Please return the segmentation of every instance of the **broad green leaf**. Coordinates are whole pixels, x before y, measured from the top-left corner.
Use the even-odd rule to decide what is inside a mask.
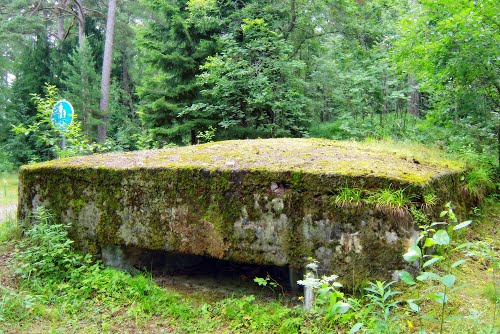
[[[437,243],[431,238],[427,238],[425,241],[424,246],[426,248],[428,248],[433,246]]]
[[[437,256],[427,261],[423,264],[423,268],[427,267],[443,259],[441,256]]]
[[[349,332],[349,334],[353,334],[357,332],[362,328],[364,324],[362,323],[356,323],[351,329]]]
[[[446,230],[440,230],[436,232],[436,233],[433,237],[434,242],[439,245],[448,245],[450,242],[450,238]]]
[[[448,212],[446,209],[444,212],[443,210],[440,214],[440,217],[443,217],[447,215],[448,213]]]
[[[452,264],[452,268],[455,268],[461,265],[466,262],[468,261],[465,259],[461,259],[463,260],[459,260],[455,262]]]
[[[449,287],[449,288],[453,286],[456,280],[456,276],[452,274],[450,274],[443,276],[440,280],[445,286]]]
[[[411,275],[406,271],[400,271],[399,274],[400,279],[406,283],[406,284],[411,285],[417,284],[416,283]]]
[[[438,323],[440,321],[436,318],[431,316],[425,315],[420,318],[427,320],[428,320],[432,322]]]
[[[432,272],[423,272],[418,276],[415,278],[420,281],[424,281],[430,278],[438,280],[440,280],[441,277],[439,275]]]
[[[338,314],[342,314],[346,313],[350,309],[351,305],[347,303],[343,302],[338,302],[331,308],[336,311],[333,311]]]
[[[465,242],[454,248],[454,250],[457,250],[471,246],[473,244],[470,242]]]
[[[418,304],[414,303],[414,300],[408,300],[407,302],[409,307],[410,307],[411,310],[418,313],[420,310],[420,308]]]
[[[468,220],[468,221],[463,222],[453,227],[453,230],[458,230],[468,226],[469,225],[473,222],[472,220]]]
[[[421,257],[421,252],[420,248],[416,245],[415,245],[411,247],[410,247],[407,252],[403,256],[406,262],[413,262],[417,260]]]
[[[447,295],[446,295],[443,293],[434,293],[430,294],[427,294],[426,297],[442,305],[446,303],[447,303],[448,299]]]

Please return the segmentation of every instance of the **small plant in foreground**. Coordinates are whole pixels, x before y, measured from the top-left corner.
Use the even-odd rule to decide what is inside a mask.
[[[285,296],[285,292],[283,286],[281,285],[268,274],[265,278],[255,277],[254,280],[259,286],[268,287],[273,293],[277,294],[277,293],[276,289],[280,288],[280,292],[281,296]]]
[[[67,226],[59,224],[52,224],[53,218],[51,214],[43,207],[39,207],[35,212],[34,217],[35,222],[30,228],[25,231],[23,239],[19,242],[15,256],[16,268],[14,271],[20,278],[28,280],[37,279],[46,279],[67,280],[78,271],[79,268],[91,265],[92,260],[90,255],[84,256],[73,251],[71,246],[73,241],[68,238]]]
[[[369,286],[365,290],[369,293],[365,295],[369,300],[370,313],[371,317],[370,319],[373,324],[370,325],[371,330],[375,333],[399,333],[401,329],[399,320],[400,316],[394,314],[393,309],[397,308],[398,301],[393,300],[394,296],[401,294],[401,292],[393,291],[390,286],[396,282],[383,282],[378,281],[374,282],[369,282]]]
[[[415,281],[412,275],[405,271],[401,271],[399,275],[402,280],[409,285],[415,285],[419,281],[428,281],[433,280],[438,282],[437,288],[440,289],[436,292],[427,294],[425,297],[441,305],[440,315],[439,319],[429,315],[421,317],[440,324],[440,333],[443,333],[443,326],[445,321],[451,321],[457,317],[445,317],[450,292],[455,290],[456,277],[451,271],[466,262],[466,259],[461,259],[452,263],[445,263],[447,270],[447,274],[441,275],[436,272],[430,271],[433,265],[441,261],[446,262],[450,252],[466,247],[470,244],[468,242],[452,249],[450,233],[464,228],[472,223],[472,221],[466,221],[462,223],[454,225],[449,225],[448,231],[444,229],[435,230],[435,226],[448,226],[448,223],[444,222],[434,223],[429,226],[423,226],[423,229],[415,244],[409,248],[407,252],[403,256],[406,261],[412,263],[418,261],[420,272]],[[446,206],[446,210],[441,213],[441,217],[447,217],[453,224],[458,222],[452,208],[450,202]],[[407,301],[410,308],[413,312],[420,312],[420,308],[418,304],[420,297],[419,298]],[[436,254],[431,254],[430,250],[436,248]]]
[[[308,270],[305,275],[303,280],[299,280],[297,284],[304,286],[305,293],[304,304],[305,308],[319,315],[325,315],[330,322],[338,320],[348,320],[339,318],[346,313],[351,309],[351,304],[347,302],[347,300],[343,292],[337,290],[343,286],[335,280],[339,277],[336,275],[318,277],[318,263],[315,259],[310,259],[311,262],[306,266]]]

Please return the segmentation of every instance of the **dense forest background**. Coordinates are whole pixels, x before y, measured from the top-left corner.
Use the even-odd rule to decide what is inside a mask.
[[[407,140],[436,145],[448,151],[461,154],[494,170],[498,162],[500,135],[500,3],[496,0],[151,0],[134,1],[123,0],[0,0],[0,172],[10,170],[21,164],[50,159],[62,155],[165,147],[171,145],[188,145],[212,140],[303,136],[361,140],[365,138]],[[58,149],[60,136],[41,118],[50,101],[62,98],[74,105],[78,123],[64,152]]]

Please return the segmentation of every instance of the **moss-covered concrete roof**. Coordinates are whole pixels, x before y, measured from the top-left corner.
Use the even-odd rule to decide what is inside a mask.
[[[372,142],[368,143],[337,141],[321,139],[300,139],[282,138],[277,139],[241,140],[224,141],[192,146],[122,153],[113,153],[60,159],[23,167],[31,169],[52,167],[63,168],[107,168],[111,169],[174,168],[196,168],[210,170],[241,170],[252,171],[265,170],[278,172],[299,171],[303,173],[336,175],[362,177],[364,176],[396,180],[400,182],[415,184],[425,183],[440,175],[458,172],[464,168],[461,162],[446,159],[441,151],[430,149],[423,146],[385,142]]]

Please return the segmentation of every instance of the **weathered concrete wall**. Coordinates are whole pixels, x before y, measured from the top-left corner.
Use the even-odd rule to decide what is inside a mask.
[[[315,257],[324,271],[340,275],[348,285],[367,278],[387,278],[392,271],[403,267],[402,253],[416,234],[409,212],[409,205],[421,210],[423,194],[433,191],[442,203],[459,193],[460,167],[439,166],[390,153],[386,155],[376,151],[374,156],[391,169],[395,159],[404,161],[397,171],[384,171],[382,176],[372,171],[379,168],[375,163],[364,163],[367,167],[356,167],[356,159],[352,159],[352,168],[342,173],[320,160],[312,148],[317,147],[339,159],[331,163],[343,163],[334,141],[286,140],[231,141],[191,147],[123,154],[114,154],[61,160],[20,168],[19,220],[28,222],[30,213],[39,205],[47,206],[60,221],[72,224],[71,235],[81,249],[100,255],[103,249],[105,257],[116,253],[122,246],[209,256],[222,259],[261,264],[286,265],[297,268],[303,267],[307,257]],[[413,202],[404,207],[393,207],[376,203],[359,203],[340,205],[335,199],[340,190],[346,186],[361,189],[367,193],[389,188],[393,189],[404,188],[408,196],[413,196]],[[300,161],[302,168],[287,163],[283,152]],[[346,148],[343,154],[352,157],[362,154],[351,148]],[[212,159],[223,151],[225,155],[205,166],[206,155]],[[255,161],[259,159],[259,166],[248,166]],[[424,171],[419,174],[408,166]],[[266,159],[272,159],[266,169]],[[308,158],[298,156],[308,153]]]

